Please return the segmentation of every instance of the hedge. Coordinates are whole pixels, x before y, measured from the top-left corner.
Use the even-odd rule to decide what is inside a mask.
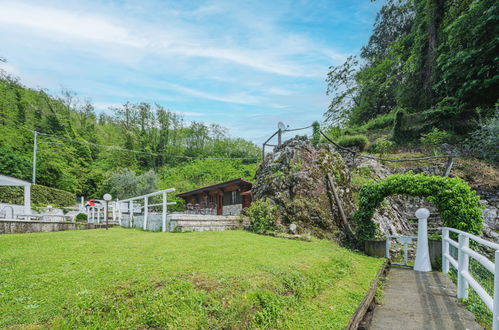
[[[376,182],[369,182],[362,186],[359,197],[359,210],[353,215],[357,226],[356,236],[359,241],[363,241],[375,238],[377,233],[377,228],[372,219],[374,213],[386,197],[393,195],[404,195],[424,197],[438,209],[444,226],[449,227],[479,235],[482,227],[481,211],[479,205],[479,198],[476,194],[464,180],[457,178],[434,176],[427,176],[423,174],[414,174],[410,172],[405,174],[395,174]]]
[[[32,205],[42,205],[63,206],[68,206],[73,205],[77,202],[74,194],[69,192],[45,186],[41,185],[31,185],[31,201]],[[24,187],[9,187],[0,187],[0,202],[7,203],[24,205]]]

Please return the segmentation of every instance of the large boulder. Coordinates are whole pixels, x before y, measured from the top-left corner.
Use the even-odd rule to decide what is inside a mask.
[[[298,233],[309,233],[320,238],[343,240],[351,235],[352,224],[350,220],[355,208],[352,195],[350,171],[340,155],[329,144],[322,144],[316,147],[307,137],[295,137],[276,147],[272,153],[267,154],[256,173],[255,182],[252,188],[252,194],[255,199],[268,197],[278,208],[278,217],[277,222],[283,231],[287,231],[291,223],[296,224]],[[344,222],[343,212],[348,223]]]

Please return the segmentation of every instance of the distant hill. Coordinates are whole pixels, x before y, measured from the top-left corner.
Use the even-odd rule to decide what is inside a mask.
[[[155,104],[143,103],[132,104],[128,103],[104,113],[97,114],[91,102],[80,100],[74,92],[64,91],[58,96],[50,96],[43,90],[36,90],[25,87],[16,79],[2,72],[0,79],[0,173],[27,180],[31,179],[34,131],[38,131],[37,174],[37,183],[90,197],[101,197],[103,184],[113,173],[128,169],[140,174],[152,170],[164,173],[170,182],[164,183],[169,187],[176,186],[170,169],[180,166],[184,169],[181,186],[190,187],[198,182],[205,184],[208,180],[229,179],[233,177],[203,175],[202,168],[209,173],[211,167],[223,168],[228,165],[237,170],[223,172],[228,176],[253,176],[254,170],[248,172],[244,164],[255,164],[260,154],[260,149],[252,143],[240,138],[231,138],[224,127],[196,122],[187,124],[180,115]],[[186,167],[199,171],[196,173],[186,173],[184,168],[198,158],[196,166]],[[230,158],[215,162],[201,158]],[[155,182],[163,182],[159,176]]]

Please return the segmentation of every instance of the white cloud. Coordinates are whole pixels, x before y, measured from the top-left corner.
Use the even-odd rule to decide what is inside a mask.
[[[287,76],[304,77],[322,77],[324,73],[321,66],[312,64],[301,65],[298,61],[287,59],[300,54],[305,58],[310,57],[310,49],[314,50],[315,57],[322,56],[322,60],[331,59],[335,60],[344,56],[329,49],[315,44],[306,38],[295,35],[284,35],[267,40],[259,35],[255,35],[253,47],[251,43],[242,49],[225,36],[206,38],[209,31],[205,32],[197,25],[184,22],[159,26],[142,21],[131,20],[126,18],[94,14],[80,11],[45,7],[6,1],[1,3],[0,23],[23,27],[33,30],[39,35],[54,39],[67,38],[77,45],[89,51],[103,52],[103,56],[131,57],[123,51],[113,51],[107,54],[101,49],[96,49],[84,43],[84,40],[101,43],[104,47],[113,45],[124,46],[148,55],[166,55],[213,59],[232,63],[268,73]],[[192,11],[197,15],[218,12],[218,7],[207,6]],[[272,28],[266,26],[267,30]]]
[[[111,23],[108,18],[51,8],[8,2],[1,4],[2,9],[0,12],[0,22],[3,23],[23,26],[37,30],[45,30],[48,32],[68,36],[74,38],[80,38],[104,42],[116,43],[128,46],[139,47],[145,47],[145,42],[131,37],[129,31],[125,28],[116,24]]]
[[[224,94],[224,96],[205,92],[175,84],[163,82],[159,84],[168,89],[172,90],[188,95],[211,100],[230,103],[250,105],[260,104],[263,100],[261,98],[244,93],[229,94],[229,93]]]

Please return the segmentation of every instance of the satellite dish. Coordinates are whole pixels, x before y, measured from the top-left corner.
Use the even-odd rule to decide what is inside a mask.
[[[285,130],[286,128],[285,124],[282,122],[278,122],[278,129],[281,130]]]

